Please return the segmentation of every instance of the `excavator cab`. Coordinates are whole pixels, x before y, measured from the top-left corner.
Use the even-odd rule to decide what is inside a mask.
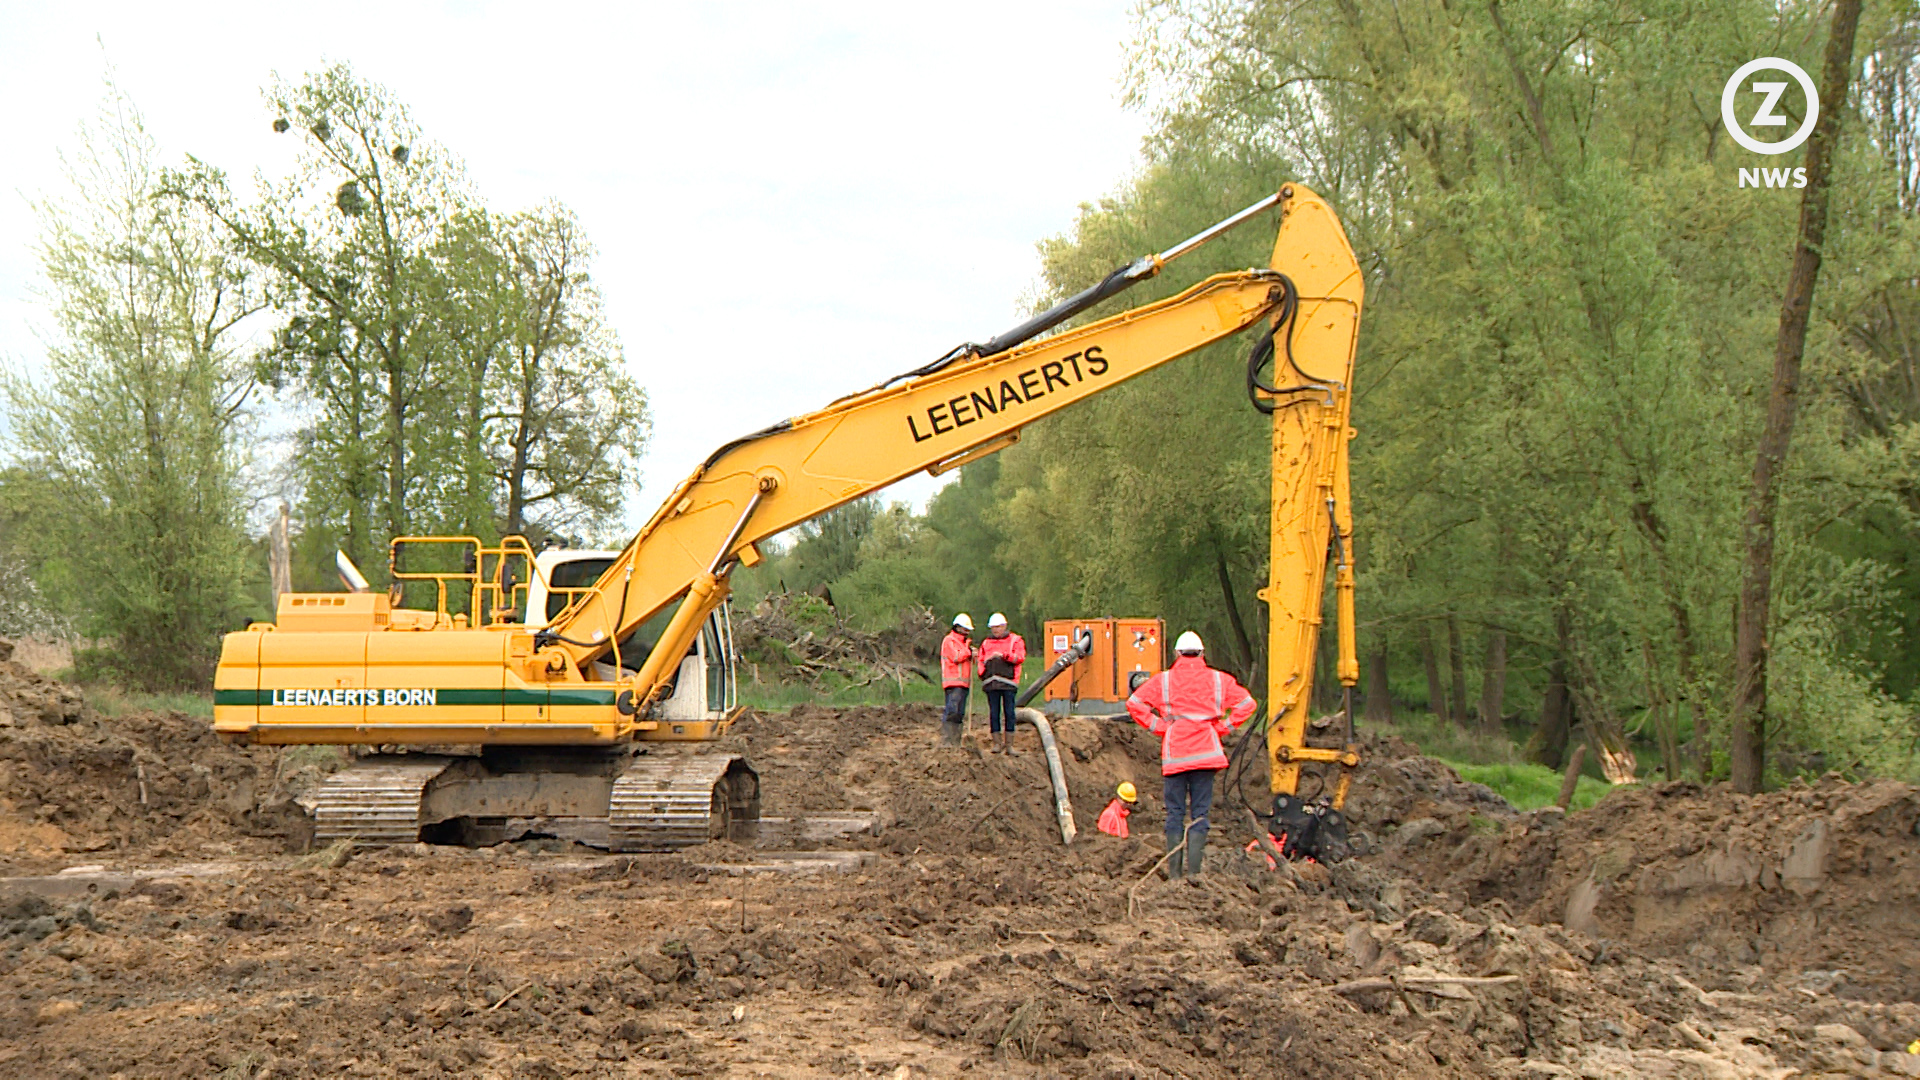
[[[710,614],[675,671],[668,689],[660,695],[647,714],[652,718],[667,721],[718,723],[738,708],[730,605],[722,603]],[[590,592],[622,553],[610,550],[549,548],[536,554],[526,604],[528,629],[543,629],[561,616],[577,597]],[[671,615],[670,611],[648,621],[622,641],[620,665],[631,673],[651,652]],[[605,681],[616,681],[622,673],[610,662],[602,659],[595,666]]]

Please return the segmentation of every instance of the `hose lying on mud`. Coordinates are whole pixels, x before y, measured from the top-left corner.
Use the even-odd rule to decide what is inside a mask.
[[[1055,796],[1056,812],[1063,842],[1069,846],[1074,840],[1077,833],[1061,760],[1051,725],[1043,713],[1031,708],[1016,709],[1016,720],[1033,725],[1040,735]]]

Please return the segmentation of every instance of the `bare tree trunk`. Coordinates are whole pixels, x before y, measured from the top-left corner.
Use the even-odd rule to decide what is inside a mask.
[[[290,509],[287,503],[281,502],[270,533],[270,575],[273,609],[277,612],[280,598],[291,590],[290,536]]]
[[[1861,0],[1835,0],[1819,91],[1821,110],[1806,155],[1806,181],[1799,223],[1799,236],[1783,301],[1767,415],[1755,461],[1743,532],[1745,553],[1735,645],[1735,669],[1730,725],[1730,776],[1737,791],[1754,794],[1763,788],[1767,697],[1767,632],[1769,627],[1778,472],[1785,466],[1797,413],[1799,382],[1812,300],[1820,267],[1828,214],[1831,161],[1836,151],[1841,115],[1846,106]]]
[[[1701,689],[1696,680],[1696,652],[1689,608],[1673,573],[1667,548],[1667,529],[1643,481],[1636,476],[1630,483],[1636,497],[1631,509],[1632,516],[1652,550],[1654,567],[1673,622],[1674,649],[1677,666],[1677,686],[1672,723],[1676,740],[1680,705],[1683,701],[1689,710],[1692,726],[1691,750],[1700,779],[1704,781],[1708,773],[1710,726],[1706,720]],[[1677,773],[1669,770],[1669,779],[1678,779]]]
[[[1241,661],[1239,676],[1244,685],[1257,685],[1255,678],[1254,651],[1235,596],[1227,562],[1222,548],[1216,538],[1215,544],[1217,577]]]
[[[1440,674],[1433,625],[1429,622],[1425,627],[1422,648],[1428,694],[1429,710],[1443,722],[1449,721],[1447,705]]]
[[[1457,617],[1450,613],[1447,619],[1447,626],[1451,673],[1450,715],[1454,723],[1465,726],[1467,722],[1467,693],[1464,648]]]
[[[1659,666],[1651,640],[1643,640],[1643,664],[1646,680],[1648,708],[1662,757],[1662,768],[1667,781],[1679,779],[1680,763],[1678,736],[1679,701],[1670,699],[1660,675]]]
[[[1590,656],[1576,641],[1570,653],[1572,679],[1569,689],[1585,727],[1589,742],[1596,753],[1603,775],[1613,784],[1635,783],[1637,766],[1623,723],[1611,707]]]
[[[1480,725],[1483,731],[1490,734],[1502,733],[1507,658],[1506,651],[1507,638],[1504,630],[1489,631],[1480,702]]]
[[[1587,749],[1586,745],[1582,744],[1575,748],[1564,774],[1562,784],[1555,804],[1563,811],[1569,810],[1571,802],[1577,789],[1577,784]]]
[[[1389,684],[1388,642],[1383,634],[1378,642],[1376,651],[1369,658],[1366,683],[1364,711],[1368,724],[1390,724],[1393,719],[1391,692]]]
[[[1536,730],[1528,743],[1526,755],[1529,759],[1552,768],[1558,768],[1564,763],[1571,725],[1571,701],[1568,688],[1568,668],[1567,659],[1571,636],[1571,615],[1564,607],[1556,610],[1555,619],[1557,650],[1548,668],[1548,681]]]

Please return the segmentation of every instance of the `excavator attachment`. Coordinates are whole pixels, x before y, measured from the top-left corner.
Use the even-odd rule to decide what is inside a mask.
[[[1269,829],[1281,852],[1288,859],[1302,859],[1333,863],[1341,861],[1352,854],[1347,824],[1343,813],[1325,801],[1307,801],[1290,794],[1275,795]]]
[[[672,851],[720,838],[749,840],[761,813],[758,775],[743,757],[725,754],[575,752],[566,748],[489,748],[477,757],[423,754],[387,755],[364,759],[326,779],[316,793],[315,841],[323,844],[345,839],[364,846],[387,846],[418,841],[483,845],[534,837],[555,837],[615,852]]]

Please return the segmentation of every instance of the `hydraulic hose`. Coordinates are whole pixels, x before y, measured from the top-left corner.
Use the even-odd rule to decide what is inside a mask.
[[[1326,391],[1330,389],[1326,384],[1310,383],[1281,387],[1264,382],[1261,371],[1275,359],[1275,336],[1282,337],[1285,358],[1289,367],[1293,368],[1292,336],[1297,323],[1299,304],[1298,289],[1289,277],[1283,274],[1279,276],[1282,292],[1277,317],[1267,330],[1259,335],[1249,356],[1246,371],[1247,394],[1254,407],[1263,414],[1272,414],[1277,406],[1269,397],[1304,391]]]

